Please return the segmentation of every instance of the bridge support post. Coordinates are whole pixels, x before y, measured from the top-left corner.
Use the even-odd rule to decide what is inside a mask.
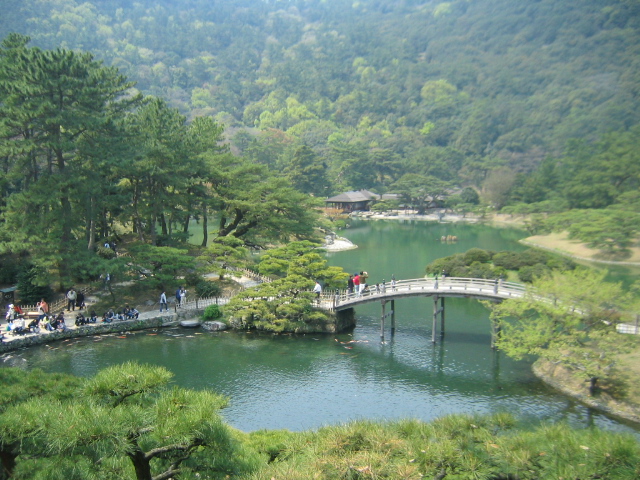
[[[501,332],[501,328],[499,323],[493,320],[491,320],[491,348],[495,350],[497,348],[496,346],[497,338],[500,336]]]
[[[386,301],[383,300],[381,303],[382,307],[382,312],[380,326],[380,336],[381,342],[384,342],[384,332],[385,316],[386,318],[385,311]]]
[[[437,295],[433,297],[434,305],[433,319],[432,326],[432,343],[435,344],[436,342],[437,317],[438,313],[438,297]]]
[[[434,304],[433,318],[432,327],[432,343],[435,345],[436,341],[437,321],[439,313],[440,315],[441,327],[440,338],[443,339],[445,331],[445,297],[438,297],[436,294],[433,298]],[[438,305],[438,300],[440,300],[440,308]]]
[[[440,338],[444,340],[445,332],[445,297],[441,297],[441,304],[440,311],[441,319],[441,325]]]
[[[393,337],[395,334],[395,300],[391,300],[391,336]]]

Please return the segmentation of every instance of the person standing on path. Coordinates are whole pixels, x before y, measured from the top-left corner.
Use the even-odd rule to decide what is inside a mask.
[[[186,303],[187,290],[183,287],[181,287],[180,292],[180,306],[184,306]]]
[[[37,310],[39,314],[38,319],[38,321],[42,321],[47,315],[49,311],[49,307],[47,303],[43,297],[40,302],[37,305]]]
[[[75,311],[76,302],[77,298],[77,294],[75,290],[72,288],[67,292],[66,296],[67,300],[67,311],[71,311],[71,310]]]
[[[319,282],[316,279],[315,284],[313,291],[316,295],[316,298],[318,302],[319,302],[321,291],[322,293],[322,288]]]
[[[164,306],[164,310],[168,311],[167,300],[166,293],[164,290],[161,294],[159,304],[160,302],[160,312],[161,314],[163,310],[163,306]]]
[[[180,306],[181,296],[180,294],[181,292],[182,287],[179,287],[176,291],[175,295],[176,303],[177,306]]]

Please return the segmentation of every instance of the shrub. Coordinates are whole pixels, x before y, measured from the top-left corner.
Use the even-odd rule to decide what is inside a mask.
[[[188,242],[190,234],[187,232],[176,232],[166,235],[162,234],[158,235],[156,239],[156,245],[159,246],[178,247],[182,247]]]
[[[496,278],[496,275],[492,267],[486,263],[474,262],[468,269],[468,273],[469,277],[474,278],[483,278],[485,279]]]
[[[480,199],[479,195],[477,191],[471,187],[465,187],[460,194],[460,197],[463,203],[471,204],[473,205],[477,205],[480,203]]]
[[[454,255],[438,259],[437,259],[430,263],[426,268],[426,272],[429,274],[440,275],[443,270],[450,276],[457,276],[452,272],[462,269],[466,266],[464,259],[464,254],[456,254]]]
[[[215,282],[211,281],[204,280],[200,280],[196,285],[195,289],[196,293],[200,297],[215,297],[220,296],[221,288],[219,284]]]
[[[519,256],[522,266],[532,266],[538,264],[546,264],[550,255],[543,251],[535,248],[530,248],[525,251],[520,253]]]
[[[0,283],[5,284],[15,284],[19,274],[23,269],[29,268],[29,267],[25,260],[16,256],[8,254],[0,255]]]
[[[470,267],[462,265],[454,266],[449,269],[444,269],[446,276],[450,277],[469,278],[473,276],[470,273]],[[439,272],[440,274],[443,272]]]
[[[43,298],[50,300],[53,295],[53,292],[49,285],[42,285],[43,279],[47,277],[42,270],[35,266],[31,266],[21,271],[18,275],[17,285],[21,303],[30,304],[38,302]]]
[[[396,200],[383,200],[378,202],[371,206],[371,211],[379,212],[383,212],[387,211],[396,210],[400,208],[400,203]]]
[[[218,319],[223,316],[222,315],[222,310],[219,305],[213,304],[214,305],[209,305],[204,311],[203,315],[203,319],[206,321],[210,321]]]
[[[115,250],[106,247],[102,245],[101,245],[96,248],[96,252],[98,256],[104,259],[111,259],[116,258],[116,254]]]
[[[575,269],[577,265],[574,261],[569,258],[557,256],[550,256],[546,264],[550,269],[557,270],[566,271],[570,271]]]
[[[202,282],[202,277],[198,274],[194,272],[188,272],[184,277],[185,284],[188,286],[196,286],[200,283]]]
[[[347,228],[347,221],[343,219],[337,219],[335,220],[334,221],[334,226],[336,230],[342,230],[346,228]]]
[[[519,270],[518,275],[520,281],[527,283],[531,283],[537,278],[539,278],[549,273],[550,270],[543,264],[538,264],[531,266],[524,266]]]
[[[519,269],[522,265],[522,260],[519,254],[515,252],[509,251],[501,251],[494,255],[493,260],[494,265],[498,267],[502,267],[509,270],[515,270]]]
[[[485,263],[491,261],[491,257],[490,253],[485,250],[478,248],[472,248],[467,251],[464,255],[464,260],[466,265],[471,265],[476,262]]]

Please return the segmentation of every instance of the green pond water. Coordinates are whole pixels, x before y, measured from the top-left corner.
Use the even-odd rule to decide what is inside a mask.
[[[533,376],[528,362],[515,362],[491,349],[488,313],[480,303],[471,299],[446,299],[446,336],[443,343],[431,344],[431,321],[433,302],[429,297],[395,301],[397,333],[392,339],[387,329],[386,342],[380,343],[379,327],[380,305],[368,304],[356,309],[357,327],[351,332],[335,335],[268,335],[253,333],[211,333],[198,330],[176,328],[125,335],[91,337],[14,352],[1,363],[88,376],[106,366],[129,360],[165,366],[173,372],[175,383],[190,388],[209,388],[230,397],[230,406],[222,412],[229,424],[246,431],[266,428],[300,430],[365,418],[372,419],[420,418],[427,421],[449,413],[484,413],[508,411],[528,423],[565,420],[576,426],[596,425],[610,430],[638,432],[636,427],[594,411],[547,387]],[[329,262],[351,272],[367,270],[372,282],[389,281],[392,273],[399,279],[423,277],[426,264],[436,258],[477,247],[495,250],[524,250],[517,240],[527,234],[513,229],[498,229],[476,225],[449,225],[419,222],[377,221],[373,222],[353,222],[352,227],[341,233],[359,246],[355,250],[327,254]],[[449,234],[459,237],[458,243],[440,243],[440,236]]]

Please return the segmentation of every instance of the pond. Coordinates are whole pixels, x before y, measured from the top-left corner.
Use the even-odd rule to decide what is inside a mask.
[[[479,302],[469,299],[446,299],[447,327],[445,340],[435,345],[431,343],[432,300],[427,297],[395,301],[397,334],[381,344],[379,332],[380,305],[368,303],[356,310],[357,327],[353,331],[337,335],[268,335],[253,333],[214,333],[176,328],[132,334],[91,337],[13,352],[3,365],[18,365],[89,376],[106,366],[129,360],[165,366],[174,373],[177,385],[194,388],[209,388],[230,397],[230,406],[222,412],[229,424],[242,430],[273,429],[303,430],[362,418],[375,419],[418,418],[427,421],[449,413],[485,413],[506,411],[529,423],[565,420],[576,426],[596,425],[611,430],[635,432],[636,427],[598,413],[547,387],[532,375],[529,362],[516,362],[491,349],[488,313]],[[392,273],[399,279],[423,277],[426,264],[436,258],[477,247],[495,250],[525,248],[516,242],[526,234],[517,230],[499,229],[477,225],[451,225],[417,222],[378,221],[374,222],[354,222],[351,228],[341,233],[359,246],[357,250],[328,254],[328,261],[351,272],[367,270],[373,282],[389,280]],[[440,243],[440,236],[449,234],[457,235],[458,243]]]

